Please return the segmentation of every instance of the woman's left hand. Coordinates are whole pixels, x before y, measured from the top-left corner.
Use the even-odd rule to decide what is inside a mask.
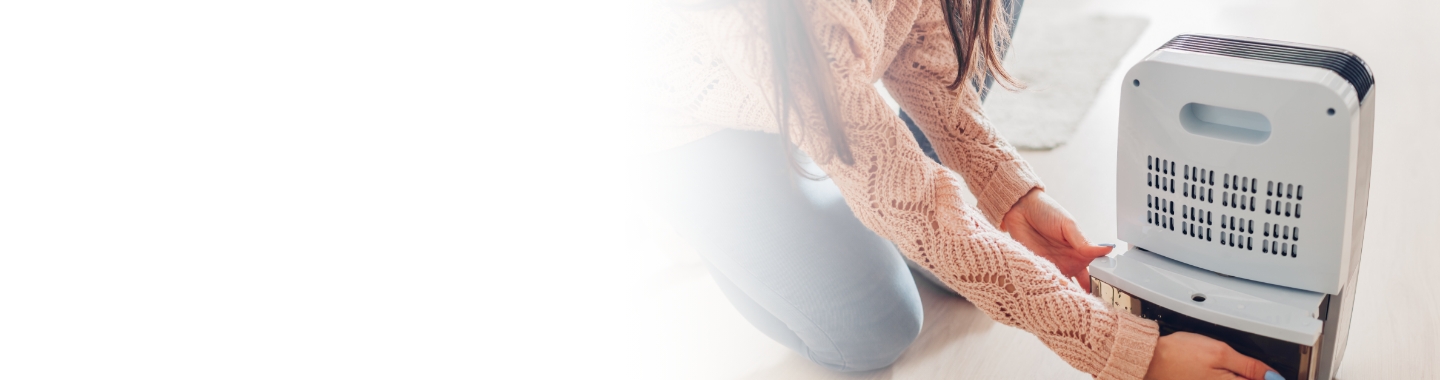
[[[1001,230],[1009,232],[1012,237],[1038,255],[1050,261],[1068,278],[1075,278],[1087,292],[1090,288],[1088,266],[1093,260],[1110,252],[1114,246],[1091,245],[1082,235],[1070,214],[1053,199],[1039,189],[1033,189],[1024,196],[1005,215],[1000,225]]]

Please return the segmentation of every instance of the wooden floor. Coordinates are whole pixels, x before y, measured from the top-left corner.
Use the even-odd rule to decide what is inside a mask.
[[[1343,379],[1440,379],[1440,263],[1440,246],[1434,239],[1440,227],[1440,97],[1440,2],[1391,0],[1359,2],[1338,1],[1085,1],[1085,12],[1148,16],[1151,25],[1112,75],[1111,79],[1176,34],[1195,32],[1243,35],[1339,47],[1351,50],[1367,61],[1378,79],[1374,171],[1363,262],[1349,346],[1339,376]],[[1082,379],[1089,377],[1070,368],[1028,333],[992,322],[971,304],[922,285],[926,321],[920,338],[893,366],[873,373],[843,374],[827,371],[790,352],[753,329],[728,304],[688,249],[658,226],[655,239],[671,264],[647,280],[650,312],[647,341],[653,375],[672,378],[755,379],[918,379],[943,378]],[[1049,187],[1049,192],[1073,213],[1094,242],[1116,242],[1114,157],[1119,96],[1116,86],[1105,86],[1071,142],[1053,151],[1023,153]]]

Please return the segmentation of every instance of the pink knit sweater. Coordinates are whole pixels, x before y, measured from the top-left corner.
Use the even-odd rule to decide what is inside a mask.
[[[846,122],[855,164],[847,165],[834,158],[812,98],[799,98],[799,113],[791,119],[794,141],[832,177],[858,218],[870,228],[898,245],[905,255],[923,265],[997,321],[1031,332],[1073,367],[1104,379],[1141,379],[1146,372],[1157,337],[1156,323],[1114,310],[1063,277],[1053,264],[1034,254],[994,226],[1028,190],[1044,187],[1029,166],[1007,142],[998,136],[979,111],[974,91],[947,91],[958,70],[949,34],[937,0],[891,0],[851,1],[807,0],[811,36],[828,57],[842,116]],[[720,128],[777,131],[764,32],[763,4],[742,0],[738,4],[706,10],[670,9],[666,15],[664,83],[673,139],[693,139]],[[944,166],[927,159],[896,114],[872,85],[882,78],[886,88],[930,138]],[[978,211],[961,201],[958,172],[978,199]]]

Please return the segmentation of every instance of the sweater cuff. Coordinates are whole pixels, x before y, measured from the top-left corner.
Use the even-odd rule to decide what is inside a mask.
[[[1117,311],[1117,327],[1115,331],[1115,338],[1110,357],[1102,371],[1096,375],[1096,379],[1130,379],[1139,380],[1144,378],[1151,360],[1158,337],[1158,325],[1153,321],[1141,318],[1122,311]]]
[[[999,163],[988,180],[984,182],[982,193],[976,195],[979,209],[993,225],[998,227],[1005,215],[1015,204],[1022,197],[1035,188],[1045,189],[1039,178],[1024,161],[1014,160]]]

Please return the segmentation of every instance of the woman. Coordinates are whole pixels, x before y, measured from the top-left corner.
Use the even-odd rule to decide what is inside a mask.
[[[1015,150],[994,132],[980,112],[977,84],[991,74],[1003,84],[1015,83],[999,63],[996,45],[1004,41],[1005,15],[996,0],[741,0],[674,8],[668,16],[666,87],[674,127],[667,130],[675,147],[663,153],[667,210],[678,231],[699,250],[717,283],[742,315],[765,334],[823,366],[842,371],[870,370],[891,364],[918,334],[922,315],[918,295],[902,254],[997,321],[1031,332],[1073,367],[1098,377],[1119,379],[1226,378],[1273,379],[1279,376],[1262,363],[1239,354],[1220,342],[1186,332],[1159,337],[1156,324],[1115,310],[1089,295],[1086,265],[1112,248],[1087,243],[1068,214],[1044,192],[1044,185]],[[904,124],[872,85],[880,80],[933,144],[940,162],[927,159]],[[958,174],[978,198],[978,210],[961,202]],[[843,194],[843,202],[830,202],[827,191]]]

